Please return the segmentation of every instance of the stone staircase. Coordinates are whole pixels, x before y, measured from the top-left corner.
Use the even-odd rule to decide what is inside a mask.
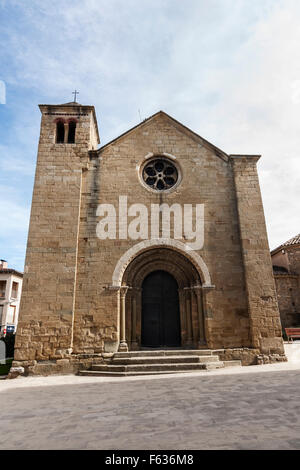
[[[203,370],[207,371],[226,367],[241,366],[241,361],[237,360],[229,361],[220,361],[219,356],[214,354],[211,350],[181,350],[144,350],[128,352],[121,352],[115,353],[109,363],[93,364],[89,370],[80,370],[78,375],[85,376],[130,376],[149,375],[166,374],[188,372]]]

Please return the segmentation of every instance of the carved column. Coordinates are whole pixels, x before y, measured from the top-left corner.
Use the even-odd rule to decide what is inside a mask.
[[[185,299],[185,295],[184,290],[180,288],[181,289],[178,289],[179,300],[180,316],[181,330],[181,334],[182,344],[185,344],[187,341],[187,329],[186,318]]]
[[[200,347],[206,344],[205,335],[204,317],[203,313],[202,292],[202,287],[199,285],[197,285],[193,287],[193,289],[196,295],[197,302],[198,322],[199,326],[199,330],[198,347]]]
[[[68,136],[69,124],[65,122],[64,125],[64,143],[68,143]]]
[[[185,293],[186,307],[186,315],[187,335],[187,343],[189,346],[192,345],[193,340],[192,323],[192,309],[191,292],[191,288],[189,287],[185,287],[184,289]]]
[[[132,291],[132,312],[131,310],[132,316],[131,339],[131,343],[133,351],[138,349],[137,334],[137,297],[142,289],[134,287]]]
[[[128,346],[126,340],[126,304],[125,302],[126,298],[126,294],[128,290],[128,286],[123,286],[121,287],[120,288],[120,340],[119,351],[128,351]]]

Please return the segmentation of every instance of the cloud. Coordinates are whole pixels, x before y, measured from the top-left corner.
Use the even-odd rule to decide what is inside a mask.
[[[9,266],[23,271],[24,260],[25,256],[27,235],[30,211],[29,205],[24,206],[21,201],[17,201],[18,197],[12,187],[8,186],[0,185],[1,214],[0,231],[0,258],[9,260]]]
[[[22,233],[27,232],[29,218],[30,208],[27,206],[22,205],[22,203],[18,198],[13,188],[7,185],[0,185],[0,200],[6,199],[5,204],[1,204],[1,216],[0,233],[0,237],[11,237],[18,233]]]
[[[20,174],[26,177],[29,176],[33,177],[35,169],[34,160],[27,161],[24,157],[24,152],[17,149],[13,149],[9,146],[0,145],[0,153],[1,157],[0,162],[0,172],[9,174],[10,181],[15,178],[16,173],[19,177],[19,173]]]
[[[270,241],[271,249],[275,248],[285,241],[300,233],[299,207],[300,195],[300,183],[299,156],[290,156],[287,164],[285,158],[279,159],[273,163],[271,167],[267,169],[262,169],[259,173],[263,196],[263,200],[266,216],[269,221],[268,228],[268,232]]]

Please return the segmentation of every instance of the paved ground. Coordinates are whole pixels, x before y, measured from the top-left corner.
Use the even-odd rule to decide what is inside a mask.
[[[290,346],[290,363],[271,366],[255,366],[211,372],[203,372],[151,378],[110,378],[68,377],[28,378],[0,382],[1,409],[0,414],[0,449],[291,449],[300,449],[300,364],[298,360],[300,344]]]

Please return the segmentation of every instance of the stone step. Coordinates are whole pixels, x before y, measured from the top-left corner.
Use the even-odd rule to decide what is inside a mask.
[[[192,371],[188,370],[166,371],[153,371],[131,372],[121,372],[101,371],[83,370],[78,372],[78,375],[82,376],[101,377],[117,377],[134,376],[161,375],[183,373],[187,373]]]
[[[230,367],[241,366],[241,361],[237,360],[225,361],[220,361],[218,355],[214,354],[212,350],[188,350],[177,349],[173,350],[145,350],[115,353],[108,364],[93,364],[89,370],[83,370],[79,371],[79,375],[90,376],[113,376],[117,377],[124,376],[135,376],[180,373],[198,371],[208,371],[226,367]]]
[[[127,372],[160,371],[164,371],[199,370],[209,370],[224,367],[224,363],[220,361],[204,363],[174,363],[166,364],[158,363],[148,364],[126,365],[95,365],[91,366],[91,371],[108,372]]]
[[[155,350],[157,349],[150,350],[145,350],[134,351],[124,352],[118,352],[114,354],[114,358],[122,358],[126,357],[127,358],[131,357],[162,356],[209,356],[213,354],[211,350],[205,349],[201,350],[186,350],[182,349],[174,350]]]
[[[148,375],[152,375],[176,373],[190,372],[202,370],[213,370],[224,367],[223,362],[219,361],[214,363],[205,363],[177,364],[172,364],[168,365],[164,364],[159,364],[139,366],[93,366],[91,370],[83,370],[79,371],[79,375],[88,376],[127,376]]]
[[[149,364],[158,363],[162,364],[171,363],[191,363],[216,362],[220,359],[217,355],[205,356],[191,355],[193,356],[183,355],[180,356],[176,355],[172,355],[170,356],[152,356],[130,357],[131,358],[123,357],[114,357],[111,364],[114,365],[122,365]]]

